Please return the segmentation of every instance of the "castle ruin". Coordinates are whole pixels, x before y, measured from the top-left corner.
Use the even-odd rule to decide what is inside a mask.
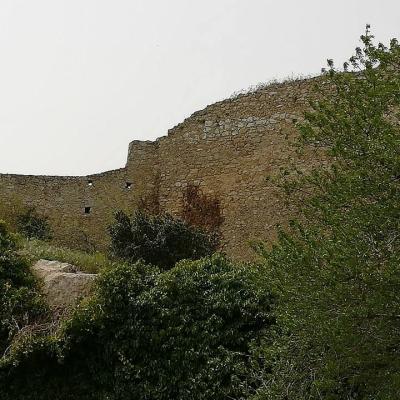
[[[34,207],[39,213],[48,217],[53,233],[53,240],[58,244],[80,247],[80,242],[88,241],[103,249],[108,245],[107,227],[113,219],[113,213],[120,209],[132,213],[143,199],[156,196],[161,210],[180,216],[183,191],[188,184],[198,185],[204,193],[209,193],[219,199],[224,219],[222,227],[223,250],[236,259],[249,259],[253,255],[248,242],[253,239],[269,240],[274,238],[276,224],[287,222],[293,211],[282,200],[282,193],[271,178],[294,163],[301,168],[307,169],[318,161],[311,149],[300,155],[289,144],[287,140],[296,136],[295,122],[302,118],[312,92],[313,79],[275,84],[213,104],[187,118],[184,122],[169,130],[168,135],[153,141],[134,141],[130,143],[126,166],[120,169],[87,176],[40,176],[0,174],[0,218],[12,214],[17,207]]]

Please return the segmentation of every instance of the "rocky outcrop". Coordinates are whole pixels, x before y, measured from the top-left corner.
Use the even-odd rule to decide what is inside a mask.
[[[33,265],[32,269],[35,275],[42,281],[43,285],[42,289],[49,305],[53,309],[63,309],[68,308],[76,304],[78,300],[89,295],[93,286],[94,281],[97,275],[80,272],[77,267],[67,263],[63,263],[56,261],[40,260]]]

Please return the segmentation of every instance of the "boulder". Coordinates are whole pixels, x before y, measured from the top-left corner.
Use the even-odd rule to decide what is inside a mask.
[[[97,275],[84,273],[78,270],[78,268],[70,264],[56,261],[42,260],[36,262],[32,268],[33,272],[43,283],[43,292],[51,309],[64,309],[75,305],[81,298],[86,297],[90,294],[95,279]]]

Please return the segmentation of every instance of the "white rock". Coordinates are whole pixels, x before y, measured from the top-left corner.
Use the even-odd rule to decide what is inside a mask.
[[[42,281],[43,285],[42,289],[48,303],[51,308],[66,308],[75,305],[80,298],[87,297],[90,293],[95,279],[97,275],[84,273],[80,272],[77,267],[67,263],[63,263],[56,261],[40,260],[31,267],[34,274]]]

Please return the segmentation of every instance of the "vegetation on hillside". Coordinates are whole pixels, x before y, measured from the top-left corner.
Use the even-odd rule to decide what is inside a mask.
[[[117,261],[112,259],[103,253],[97,251],[88,253],[80,250],[72,249],[56,245],[50,242],[36,239],[21,239],[21,248],[19,252],[29,259],[32,263],[40,259],[53,260],[73,264],[81,271],[88,273],[98,273],[104,269],[111,268],[117,264]]]
[[[33,335],[14,344],[0,360],[0,398],[7,400],[83,399],[88,400],[176,399],[327,400],[396,400],[400,391],[400,47],[394,39],[388,48],[374,43],[368,28],[362,39],[362,45],[339,72],[329,60],[329,70],[316,82],[318,95],[299,130],[302,144],[324,149],[331,157],[331,167],[284,181],[284,188],[292,200],[299,198],[300,216],[288,229],[280,229],[278,240],[273,245],[261,243],[254,246],[263,259],[259,264],[234,264],[221,255],[208,256],[214,249],[210,236],[172,217],[160,215],[151,217],[138,213],[131,218],[120,212],[110,230],[114,254],[124,260],[103,270],[92,298],[82,303],[57,331],[47,335]],[[34,281],[16,250],[15,239],[0,224],[0,347],[8,346],[14,334],[10,321],[19,321],[19,327],[41,311]],[[198,217],[198,207],[188,209]],[[201,260],[179,261],[204,256]]]
[[[120,211],[115,214],[115,222],[110,226],[109,230],[111,238],[111,252],[113,256],[127,261],[134,262],[141,260],[145,262],[159,267],[163,269],[170,269],[179,261],[185,259],[190,259],[195,260],[212,254],[216,249],[218,242],[217,237],[204,231],[168,214],[159,214],[154,216],[138,211],[131,217]]]
[[[306,115],[306,121],[300,128],[304,144],[315,146],[323,146],[336,161],[329,171],[318,171],[286,186],[292,196],[306,185],[315,194],[304,203],[301,223],[293,223],[290,231],[280,231],[279,240],[270,251],[264,246],[259,246],[259,251],[265,259],[270,287],[278,300],[275,312],[278,323],[274,339],[264,346],[267,370],[264,376],[264,384],[256,399],[397,399],[400,392],[400,176],[400,130],[399,123],[400,87],[400,47],[394,39],[388,48],[380,44],[374,47],[369,30],[362,38],[363,48],[358,48],[343,72],[337,71],[330,60],[325,82],[319,86],[320,100],[313,103],[313,111]]]
[[[197,261],[183,261],[169,271],[161,273],[158,268],[143,264],[121,265],[102,274],[94,297],[87,303],[81,305],[57,335],[46,339],[39,337],[21,345],[0,367],[0,397],[5,400],[54,399],[209,399],[244,398],[249,391],[255,389],[257,383],[252,374],[251,348],[256,345],[273,321],[269,311],[273,299],[265,289],[265,282],[259,270],[249,265],[235,265],[219,255]]]
[[[19,333],[27,326],[31,324],[45,312],[45,308],[44,303],[39,293],[36,280],[30,272],[28,263],[18,253],[18,244],[15,236],[8,232],[4,223],[0,221],[0,357],[4,354],[11,344],[14,337]]]

